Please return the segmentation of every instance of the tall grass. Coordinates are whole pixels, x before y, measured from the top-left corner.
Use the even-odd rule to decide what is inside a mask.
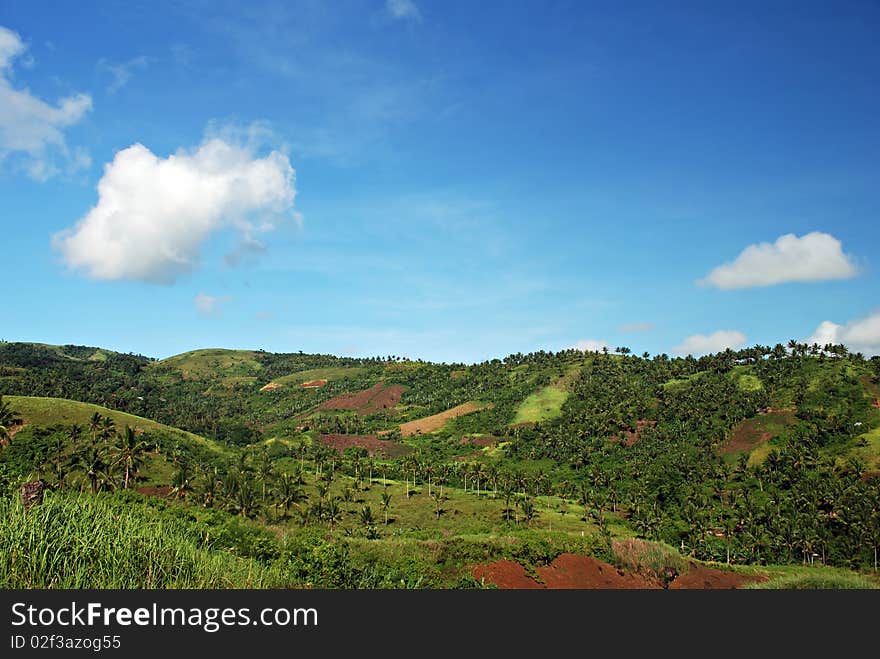
[[[200,547],[197,532],[183,521],[150,517],[137,507],[126,506],[108,498],[70,493],[50,493],[44,502],[26,514],[19,501],[8,498],[0,498],[0,588],[46,589],[51,588],[151,589],[164,588],[263,588],[286,585],[282,573],[255,560],[237,557],[223,551],[209,551]]]
[[[826,569],[821,572],[807,573],[797,573],[773,579],[766,582],[748,584],[745,588],[756,589],[792,589],[797,590],[828,589],[832,590],[853,589],[879,589],[878,584],[860,575],[853,573],[833,572]]]

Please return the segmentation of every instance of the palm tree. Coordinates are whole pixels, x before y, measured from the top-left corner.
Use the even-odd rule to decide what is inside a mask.
[[[103,417],[99,412],[94,412],[92,416],[90,417],[88,425],[88,430],[92,433],[92,437],[93,443],[97,443],[97,435],[99,430],[100,430]]]
[[[524,518],[527,524],[529,524],[533,518],[537,516],[537,512],[533,502],[531,498],[527,497],[520,501],[519,505],[522,510]]]
[[[78,444],[80,439],[82,435],[83,430],[82,426],[76,424],[72,424],[68,429],[66,435],[71,442],[73,450],[78,449]]]
[[[185,462],[180,462],[177,471],[172,475],[171,489],[171,493],[176,494],[178,498],[185,499],[187,495],[192,489],[190,481],[190,470],[189,465]]]
[[[384,515],[384,522],[387,527],[388,521],[388,511],[391,501],[392,495],[386,491],[381,492],[381,503]]]
[[[102,479],[106,477],[106,472],[108,465],[104,460],[102,453],[97,447],[93,446],[85,451],[82,457],[81,462],[86,477],[89,481],[92,493],[95,494],[99,491],[99,484]]]
[[[334,524],[341,519],[343,512],[339,506],[336,498],[332,498],[326,505],[324,509],[324,517],[329,523],[330,531],[333,532]]]
[[[147,447],[146,443],[139,439],[134,429],[130,426],[126,425],[122,434],[117,434],[118,442],[114,447],[117,457],[118,463],[122,465],[124,469],[123,489],[128,489],[130,480],[135,476],[142,462],[142,456]]]
[[[371,507],[368,505],[364,505],[361,509],[359,515],[360,520],[363,525],[367,527],[372,527],[375,523],[375,521]]]
[[[101,417],[100,424],[98,430],[98,437],[105,442],[111,438],[115,432],[115,423],[113,419],[109,417]]]

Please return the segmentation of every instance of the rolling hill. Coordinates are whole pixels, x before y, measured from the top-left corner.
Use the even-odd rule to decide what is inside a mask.
[[[225,538],[222,548],[197,543],[186,552],[228,551],[270,567],[264,582],[349,587],[473,585],[475,556],[483,557],[479,574],[515,575],[517,568],[551,570],[586,554],[664,587],[663,569],[683,575],[691,568],[734,570],[755,584],[870,584],[880,538],[880,360],[802,348],[788,352],[761,346],[696,358],[641,357],[569,351],[520,354],[472,365],[238,350],[197,350],[159,361],[88,347],[0,343],[0,390],[5,408],[22,420],[0,451],[0,483],[7,492],[23,479],[40,476],[59,498],[72,488],[133,507],[139,519],[185,517],[209,537]],[[122,487],[122,431],[128,425],[144,440],[129,489],[156,496],[140,497]],[[324,542],[345,547],[336,569],[303,564],[291,547],[325,547]],[[86,426],[94,413],[113,420],[116,429],[102,438],[88,431],[71,440],[70,425]],[[88,474],[83,455],[103,455],[100,479]],[[63,506],[88,507],[89,503],[74,498]]]

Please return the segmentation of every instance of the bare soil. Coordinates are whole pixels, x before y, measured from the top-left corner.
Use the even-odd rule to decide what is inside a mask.
[[[522,564],[509,560],[501,560],[485,565],[474,566],[470,573],[479,581],[483,579],[501,589],[661,589],[663,585],[660,580],[625,571],[586,555],[563,553],[549,565],[535,568],[540,581],[529,576]],[[678,576],[668,586],[672,589],[699,589],[738,588],[748,583],[764,580],[760,577],[743,575],[691,563],[688,572]]]
[[[366,449],[370,456],[378,455],[388,458],[395,458],[409,453],[412,449],[405,445],[392,441],[379,439],[373,435],[322,434],[321,439],[322,444],[335,449],[342,454],[348,447],[358,447]]]
[[[271,382],[260,388],[260,391],[272,391],[283,387],[282,383]]]
[[[468,402],[434,415],[402,424],[401,423],[400,430],[401,435],[405,437],[432,432],[439,429],[450,419],[480,410],[482,407],[472,402]]]
[[[315,380],[302,383],[301,387],[306,388],[312,388],[321,387],[327,384],[327,380],[322,379],[320,380]]]

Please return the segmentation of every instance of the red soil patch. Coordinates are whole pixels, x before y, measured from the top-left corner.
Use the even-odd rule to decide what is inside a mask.
[[[557,557],[550,565],[539,567],[535,570],[543,584],[529,576],[523,566],[516,562],[502,559],[486,565],[475,566],[470,570],[475,579],[496,585],[500,589],[661,589],[662,585],[659,580],[628,572],[588,556],[578,554],[564,553]],[[687,573],[678,576],[668,587],[674,589],[704,589],[737,588],[748,583],[765,580],[759,577],[748,576],[706,567],[692,563]]]
[[[260,388],[260,391],[272,391],[280,388],[283,386],[281,383],[271,382]]]
[[[880,408],[880,397],[873,402],[873,406],[876,408]]]
[[[168,485],[163,486],[143,486],[136,489],[137,492],[145,496],[166,497],[170,495],[172,487]]]
[[[627,429],[623,431],[623,439],[618,434],[611,437],[616,441],[622,441],[623,445],[627,447],[631,447],[641,439],[641,435],[645,428],[652,428],[656,426],[656,420],[637,420],[635,430]]]
[[[484,437],[462,437],[461,442],[464,444],[469,444],[482,447],[493,446],[497,443],[497,439],[495,437],[488,436]]]
[[[744,420],[735,427],[730,438],[719,449],[720,454],[729,454],[750,451],[774,438],[774,434],[764,430],[764,420],[761,416]],[[789,411],[778,411],[774,410],[767,413],[781,415],[786,423],[793,423],[793,414]]]
[[[357,410],[361,416],[392,407],[397,405],[405,388],[397,385],[385,388],[381,382],[368,389],[351,394],[343,394],[327,401],[321,405],[319,409],[334,410]]]
[[[880,472],[866,472],[861,475],[861,480],[865,482],[869,481],[874,478],[880,478]]]
[[[499,560],[489,564],[475,566],[472,570],[472,574],[477,581],[495,585],[500,589],[540,589],[545,587],[527,575],[524,566],[512,560]]]
[[[384,389],[371,398],[368,404],[359,411],[359,414],[363,415],[389,408],[395,407],[400,401],[401,397],[405,390],[405,387],[398,385],[393,385]]]
[[[393,441],[379,439],[372,435],[322,434],[321,439],[322,444],[335,449],[342,454],[348,447],[358,447],[366,449],[370,456],[379,455],[389,458],[399,457],[411,451],[409,447]]]
[[[352,394],[343,394],[333,398],[323,403],[319,409],[336,410],[357,410],[365,406],[370,400],[374,396],[379,393],[383,387],[383,383],[378,383],[371,388]]]
[[[320,379],[322,380],[317,380],[306,382],[301,385],[304,388],[310,388],[321,387],[327,384],[327,380]]]
[[[691,563],[688,572],[678,576],[669,585],[669,589],[735,589],[754,582],[766,581],[766,578],[744,575]]]
[[[632,574],[591,557],[577,554],[566,553],[560,555],[548,566],[538,567],[536,571],[549,589],[646,589],[659,587],[658,583],[650,581],[639,575]]]

